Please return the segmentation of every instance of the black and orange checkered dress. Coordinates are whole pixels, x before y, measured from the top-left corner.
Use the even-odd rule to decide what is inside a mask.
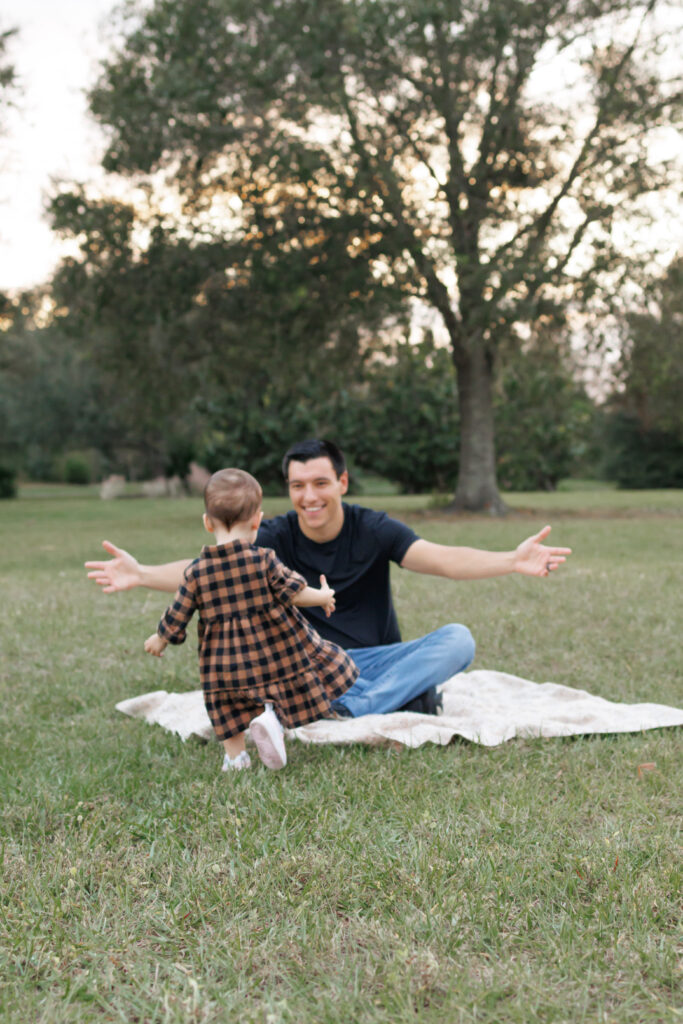
[[[305,579],[278,560],[273,551],[241,540],[203,548],[200,556],[185,569],[184,580],[157,627],[160,635],[173,645],[185,642],[187,626],[194,612],[198,611],[199,664],[206,708],[219,740],[242,733],[254,716],[262,712],[264,702],[271,701],[283,726],[295,727],[329,715],[330,702],[345,693],[360,673],[354,663],[342,648],[320,637],[291,601],[307,585]]]

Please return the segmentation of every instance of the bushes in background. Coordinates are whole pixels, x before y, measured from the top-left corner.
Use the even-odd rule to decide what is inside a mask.
[[[683,438],[676,433],[657,429],[646,429],[636,415],[622,410],[610,414],[605,418],[604,431],[604,476],[624,489],[683,488]]]
[[[16,475],[13,469],[0,463],[0,499],[7,499],[16,497],[17,492],[16,479]]]

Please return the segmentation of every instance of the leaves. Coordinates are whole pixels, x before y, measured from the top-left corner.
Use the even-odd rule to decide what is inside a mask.
[[[559,0],[435,0],[397,4],[391,0],[265,1],[257,5],[241,0],[159,0],[135,15],[125,14],[117,44],[90,96],[91,110],[109,134],[104,167],[148,186],[151,205],[172,191],[178,213],[158,225],[165,254],[141,241],[139,212],[131,222],[121,206],[94,211],[107,217],[109,236],[83,213],[87,241],[72,280],[100,277],[101,290],[91,309],[129,308],[122,291],[150,287],[151,267],[172,264],[170,300],[154,278],[154,301],[135,311],[128,331],[109,328],[103,350],[128,343],[126,358],[132,368],[138,343],[152,371],[142,382],[169,368],[211,393],[211,379],[234,394],[234,377],[247,396],[272,386],[273,370],[294,380],[322,365],[354,372],[380,324],[417,295],[440,315],[458,369],[463,438],[488,438],[484,446],[468,443],[464,453],[486,449],[488,503],[495,503],[492,413],[488,402],[471,411],[465,393],[489,394],[496,363],[507,359],[522,324],[535,331],[550,306],[581,309],[626,276],[628,257],[615,240],[615,226],[666,179],[650,145],[652,132],[675,120],[682,96],[652,58],[654,0],[581,0],[569,6]],[[554,69],[572,88],[555,88]],[[183,276],[171,248],[189,264]],[[460,471],[475,472],[467,453]],[[54,213],[73,220],[73,208]]]
[[[11,40],[18,34],[16,29],[7,30],[0,31],[0,110],[10,104],[17,87],[17,76],[15,67],[8,58],[8,54]]]

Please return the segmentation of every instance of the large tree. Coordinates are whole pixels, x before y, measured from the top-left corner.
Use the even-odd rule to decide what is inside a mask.
[[[456,507],[500,511],[493,428],[492,383],[497,358],[522,344],[529,326],[554,315],[570,299],[579,306],[603,277],[613,288],[625,262],[612,234],[615,218],[628,216],[641,196],[667,183],[666,168],[655,165],[650,135],[672,121],[680,105],[680,87],[659,71],[654,22],[655,0],[328,0],[159,0],[126,25],[121,45],[105,66],[90,101],[93,112],[110,133],[105,168],[136,177],[165,171],[179,195],[179,217],[187,231],[206,232],[232,207],[257,249],[263,199],[286,185],[300,197],[301,217],[339,222],[350,257],[369,266],[372,281],[388,283],[430,304],[444,322],[456,371],[462,436]]]

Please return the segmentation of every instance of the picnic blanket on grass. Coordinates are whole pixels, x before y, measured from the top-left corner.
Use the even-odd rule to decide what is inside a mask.
[[[308,743],[396,743],[414,748],[430,742],[445,746],[456,736],[487,746],[495,746],[515,737],[548,737],[629,732],[683,725],[683,710],[654,703],[627,704],[609,701],[584,691],[548,682],[540,684],[499,671],[475,670],[454,676],[439,688],[443,695],[443,712],[438,717],[409,712],[377,714],[341,720],[322,720],[287,731],[287,735]],[[119,702],[115,708],[125,714],[158,724],[186,739],[193,734],[205,739],[213,738],[213,730],[205,709],[201,690],[172,694],[161,689]]]

